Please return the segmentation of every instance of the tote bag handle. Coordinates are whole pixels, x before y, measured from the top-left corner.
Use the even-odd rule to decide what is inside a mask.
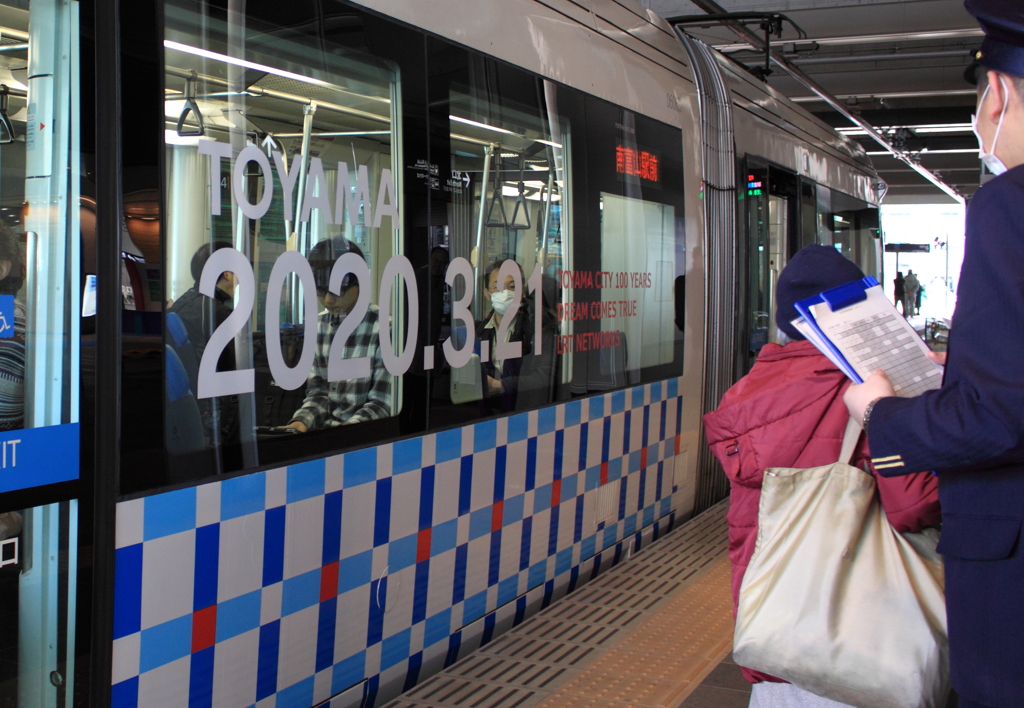
[[[862,427],[851,417],[848,422],[846,427],[840,454],[838,462],[849,465],[862,433]]]

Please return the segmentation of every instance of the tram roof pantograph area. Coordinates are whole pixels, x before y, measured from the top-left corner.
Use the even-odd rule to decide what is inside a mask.
[[[787,22],[781,36],[772,37],[771,48],[839,101],[841,106],[873,127],[895,148],[964,198],[969,198],[983,181],[977,143],[970,126],[977,99],[976,91],[962,77],[984,35],[974,19],[964,9],[960,0],[717,0],[640,0],[642,4],[665,18],[706,14],[717,6],[727,13],[781,13],[804,31],[804,38]],[[947,203],[955,200],[912,167],[882,148],[867,132],[777,66],[766,82],[834,128],[862,144],[882,179],[888,184],[887,203]],[[684,29],[753,71],[764,67],[764,53],[727,26],[710,22],[705,26],[690,23]],[[747,26],[752,33],[764,37],[756,22]]]

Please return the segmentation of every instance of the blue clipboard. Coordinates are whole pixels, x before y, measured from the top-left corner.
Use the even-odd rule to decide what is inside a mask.
[[[816,296],[799,301],[795,303],[795,308],[808,324],[818,335],[838,361],[842,363],[844,372],[857,383],[863,383],[863,380],[818,325],[811,307],[825,303],[833,312],[865,300],[867,296],[865,291],[880,284],[871,276],[824,291]]]

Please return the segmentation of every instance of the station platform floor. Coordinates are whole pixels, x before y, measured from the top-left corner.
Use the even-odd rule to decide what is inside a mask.
[[[721,502],[452,666],[386,705],[392,708],[746,708],[751,688],[731,661],[732,621],[726,519],[728,501]]]

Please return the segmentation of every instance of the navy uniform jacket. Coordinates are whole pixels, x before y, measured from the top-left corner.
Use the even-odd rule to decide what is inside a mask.
[[[874,465],[881,475],[891,476],[925,470],[937,470],[944,526],[939,549],[946,561],[946,591],[953,685],[962,696],[991,707],[1024,707],[1024,551],[1021,547],[1021,528],[1024,517],[1024,166],[1020,166],[980,187],[967,210],[965,253],[943,387],[911,399],[887,398],[876,403],[869,420],[868,435]]]

